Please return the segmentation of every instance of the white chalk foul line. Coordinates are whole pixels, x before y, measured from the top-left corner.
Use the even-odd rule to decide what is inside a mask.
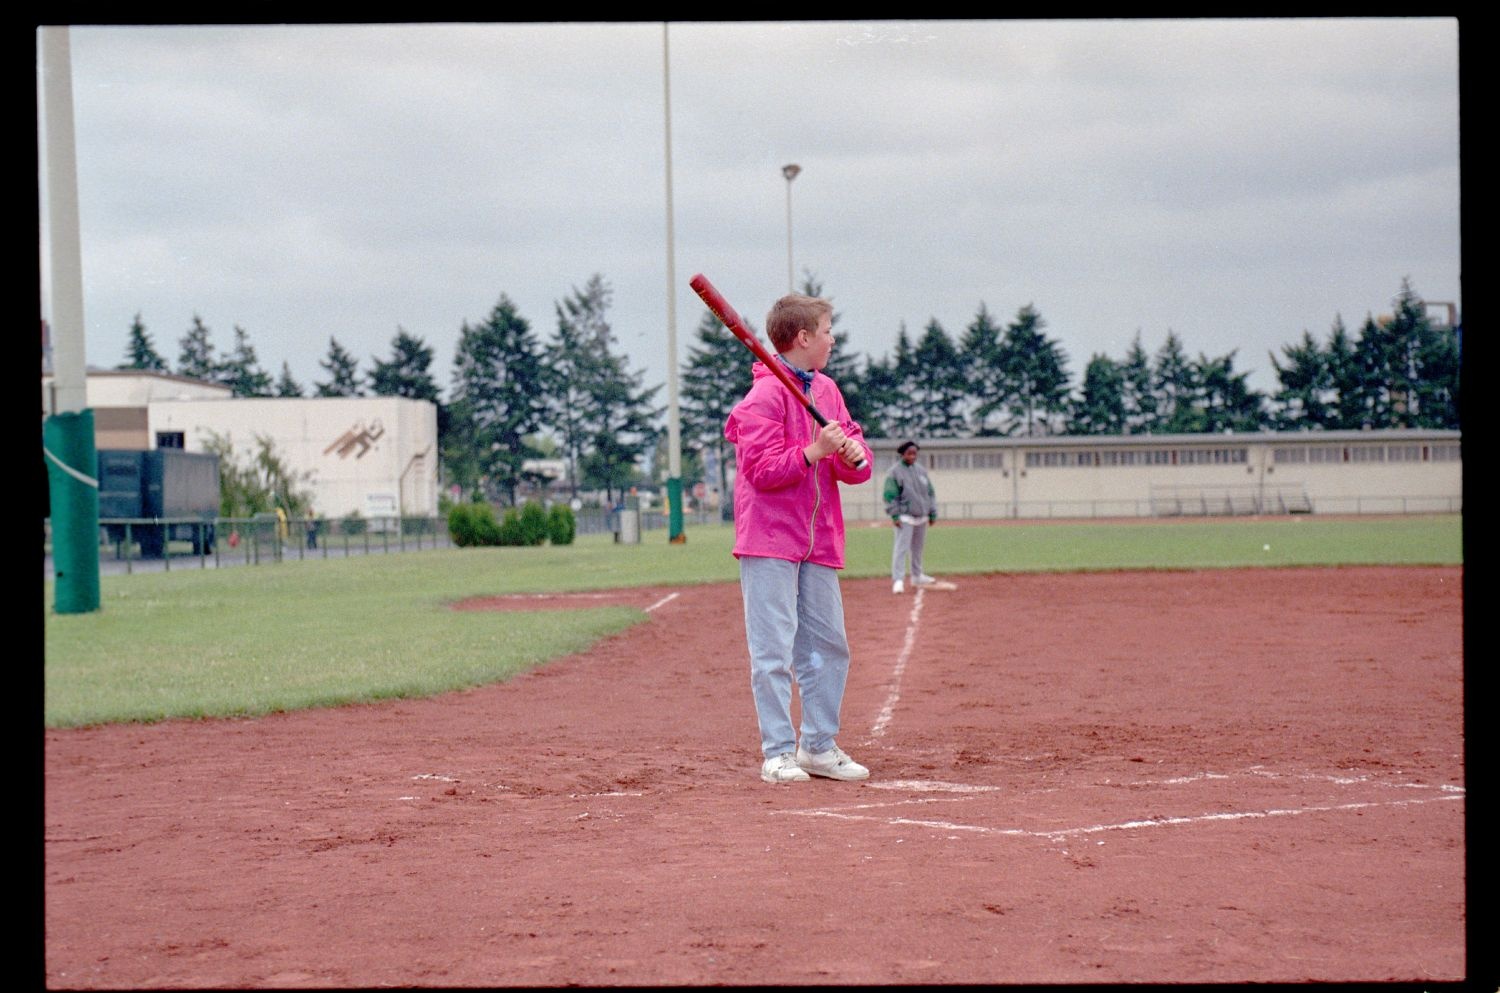
[[[646,613],[650,613],[670,602],[680,596],[680,592],[672,592],[644,609]]]
[[[567,599],[605,599],[618,597],[619,593],[609,592],[556,592],[552,593],[521,593],[500,595],[499,599],[523,600],[528,599],[548,600]]]
[[[502,599],[519,600],[555,600],[564,599],[587,600],[616,599],[620,598],[620,592],[584,592],[582,593],[529,593],[504,595]],[[666,595],[643,610],[648,613],[652,612],[682,595],[680,590]]]
[[[1120,785],[1133,786],[1180,785],[1203,780],[1226,780],[1238,776],[1257,777],[1280,780],[1297,780],[1328,783],[1336,785],[1359,785],[1366,784],[1395,789],[1419,789],[1463,793],[1465,787],[1446,784],[1433,784],[1413,782],[1390,783],[1379,780],[1366,773],[1352,772],[1342,775],[1308,772],[1282,772],[1255,766],[1235,773],[1218,773],[1209,771],[1157,780],[1143,779],[1124,781]]]
[[[1424,799],[1381,801],[1253,811],[1213,813],[1191,816],[1154,818],[1049,831],[1005,828],[932,820],[852,814],[823,809],[778,811],[778,813],[861,821],[873,821],[895,826],[913,826],[1012,837],[1026,837],[1056,840],[1105,832],[1213,822],[1293,816],[1310,813],[1347,811],[1386,806],[1405,806],[1463,799],[1462,796],[1448,794]]]
[[[915,645],[917,630],[925,592],[924,588],[917,587],[903,645],[894,667],[889,694],[871,730],[872,737],[881,737],[893,716],[894,709],[900,698],[900,686],[903,673]]]

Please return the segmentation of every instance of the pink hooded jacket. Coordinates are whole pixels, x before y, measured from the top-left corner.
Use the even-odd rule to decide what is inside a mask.
[[[833,454],[809,467],[801,450],[817,436],[818,424],[769,369],[757,361],[750,391],[732,410],[725,425],[725,437],[736,445],[737,473],[734,495],[736,539],[732,554],[811,562],[837,569],[844,567],[845,532],[837,482],[856,484],[871,478],[873,458],[859,425],[851,419],[838,386],[823,373],[815,373],[811,397],[821,413],[864,447],[866,466],[856,471]]]

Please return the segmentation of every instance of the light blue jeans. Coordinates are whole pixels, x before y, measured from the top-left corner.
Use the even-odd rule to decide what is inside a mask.
[[[793,751],[797,743],[791,719],[791,696],[794,676],[800,698],[802,747],[815,754],[834,748],[850,658],[837,570],[825,566],[773,558],[746,556],[739,559],[747,639],[751,664],[751,685],[765,759]]]
[[[923,570],[923,556],[927,526],[927,521],[916,525],[902,523],[897,530],[894,542],[892,564],[892,581],[903,580],[906,574],[908,556],[910,561],[910,575],[913,580],[926,574]]]

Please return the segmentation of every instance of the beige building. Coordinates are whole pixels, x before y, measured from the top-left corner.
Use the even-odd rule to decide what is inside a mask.
[[[147,408],[151,402],[161,400],[205,399],[230,399],[233,391],[228,387],[174,374],[133,370],[99,370],[89,369],[85,381],[86,401],[94,416],[96,448],[144,450],[159,447],[148,428]],[[42,418],[57,413],[54,380],[52,374],[44,372],[42,376]]]
[[[86,379],[87,402],[94,415],[96,449],[148,449],[167,447],[204,452],[212,434],[228,438],[239,462],[254,454],[259,436],[269,438],[291,472],[306,475],[305,487],[311,492],[314,512],[323,518],[340,518],[355,512],[364,518],[427,517],[437,516],[438,461],[436,404],[398,397],[318,398],[235,398],[230,388],[161,372],[89,370]],[[55,412],[51,374],[42,374],[43,417]]]
[[[1198,515],[1310,513],[1457,513],[1462,511],[1461,432],[1436,430],[1390,430],[1201,435],[1070,436],[917,441],[938,497],[940,514],[947,518],[1086,518]],[[843,501],[846,520],[874,520],[884,518],[883,483],[901,439],[874,439],[875,473],[870,482],[846,489]]]
[[[147,408],[149,432],[153,438],[193,451],[205,451],[213,435],[227,437],[239,461],[255,452],[258,438],[269,437],[290,471],[307,474],[306,488],[311,491],[314,513],[324,518],[338,518],[354,513],[365,518],[437,516],[437,407],[432,402],[396,397],[318,398],[240,398],[153,400]]]

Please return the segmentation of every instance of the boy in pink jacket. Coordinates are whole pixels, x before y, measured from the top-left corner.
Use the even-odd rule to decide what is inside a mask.
[[[868,481],[873,457],[836,384],[822,373],[834,347],[831,304],[818,298],[793,293],[775,302],[767,318],[767,332],[777,353],[830,423],[821,429],[775,375],[757,362],[750,392],[730,411],[724,436],[736,445],[738,467],[734,495],[736,539],[733,552],[739,562],[752,683],[763,756],[761,779],[771,783],[806,781],[813,775],[840,780],[861,780],[870,773],[835,743],[850,657],[837,572],[844,564],[845,535],[838,484]],[[793,730],[790,702],[794,677],[801,701],[800,743]]]

